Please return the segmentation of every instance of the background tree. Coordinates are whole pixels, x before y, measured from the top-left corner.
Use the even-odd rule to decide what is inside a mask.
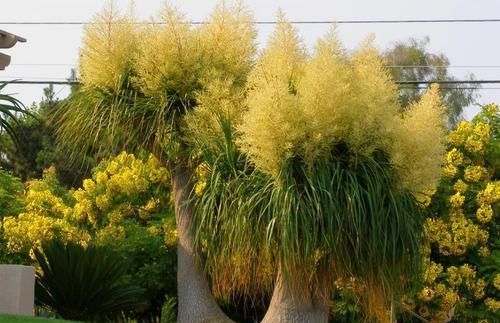
[[[394,80],[409,81],[415,81],[419,80],[430,81],[437,80],[452,81],[457,79],[449,73],[449,59],[443,54],[435,54],[430,52],[427,48],[430,41],[430,37],[426,37],[420,40],[412,38],[406,41],[397,42],[393,47],[386,50],[383,55],[387,62],[387,64],[391,66],[390,70]],[[475,103],[476,93],[474,89],[477,85],[460,84],[458,85],[443,85],[440,90],[444,103],[447,107],[448,121],[450,126],[454,127],[461,118],[462,114],[464,108]],[[403,107],[407,107],[413,102],[418,100],[424,92],[421,85],[404,85],[400,90],[400,101]],[[474,75],[470,73],[466,79],[474,80]]]

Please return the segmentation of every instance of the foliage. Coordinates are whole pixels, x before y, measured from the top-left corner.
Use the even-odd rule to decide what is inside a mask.
[[[10,136],[12,140],[16,141],[17,137],[12,128],[13,123],[17,122],[17,113],[26,113],[26,110],[23,104],[17,99],[10,95],[1,93],[5,88],[8,84],[8,82],[0,82],[0,133],[4,131]]]
[[[69,163],[67,159],[55,141],[54,129],[51,126],[51,119],[57,105],[63,103],[54,98],[53,88],[50,86],[44,89],[44,99],[37,105],[33,104],[30,110],[30,114],[26,114],[18,117],[16,122],[12,124],[12,130],[15,134],[17,138],[17,147],[8,134],[0,134],[0,165],[5,169],[20,177],[24,181],[37,178],[42,178],[43,170],[52,166],[56,167],[58,177],[65,186],[74,186],[81,185],[82,179],[90,175],[90,170],[99,156],[93,156],[85,160],[81,160],[76,164]]]
[[[14,215],[18,214],[21,210],[23,206],[23,202],[22,195],[24,191],[24,187],[20,179],[11,175],[5,171],[0,168],[0,220],[3,225],[3,219],[5,216]]]
[[[169,200],[168,174],[165,168],[160,167],[159,162],[152,155],[143,160],[125,152],[116,157],[102,162],[94,169],[92,178],[84,180],[83,187],[69,192],[59,184],[53,168],[46,171],[43,179],[30,182],[26,196],[27,204],[26,209],[17,217],[6,218],[5,233],[8,249],[11,254],[27,256],[33,248],[57,238],[67,242],[71,241],[84,246],[90,244],[106,247],[130,259],[130,265],[122,280],[139,285],[146,290],[150,306],[144,311],[134,314],[138,317],[159,316],[165,293],[172,295],[176,289],[175,280],[175,261],[176,231]],[[159,200],[160,195],[166,197]]]
[[[388,65],[392,66],[390,70],[394,80],[409,81],[423,80],[428,81],[438,80],[451,81],[456,80],[449,72],[449,59],[443,54],[435,54],[428,51],[427,47],[430,41],[428,37],[420,40],[412,38],[405,42],[404,41],[398,42],[384,53],[384,57]],[[462,117],[462,112],[464,108],[474,103],[476,98],[476,92],[472,86],[462,84],[455,88],[447,86],[440,89],[444,104],[447,108],[448,121],[450,126],[455,126]],[[403,107],[407,107],[413,102],[419,100],[424,91],[418,89],[420,85],[415,84],[413,85],[404,85],[400,90],[399,98]],[[470,74],[468,78],[473,79],[474,75]]]
[[[499,114],[497,105],[493,104],[484,107],[482,112],[471,122],[460,122],[456,130],[448,136],[448,151],[440,185],[430,204],[433,216],[427,219],[425,226],[427,242],[424,252],[425,257],[421,288],[414,297],[405,299],[403,303],[408,309],[413,310],[425,318],[440,321],[451,315],[456,322],[496,322],[499,318],[498,314],[500,301],[500,265],[499,234],[500,224],[498,218],[500,195],[500,187],[498,161],[500,157],[499,144]]]
[[[112,319],[119,316],[123,312],[135,311],[148,305],[144,298],[144,290],[131,284],[124,284],[120,281],[127,270],[127,259],[107,248],[91,246],[85,247],[71,242],[65,243],[53,239],[53,241],[43,243],[41,248],[34,251],[35,256],[40,269],[36,275],[35,295],[37,304],[53,308],[63,319],[93,321],[100,321]]]
[[[176,298],[172,297],[166,300],[162,308],[161,321],[159,322],[164,323],[172,323],[176,322]]]
[[[22,263],[22,260],[16,257],[9,256],[6,248],[6,244],[3,233],[4,229],[3,223],[6,216],[11,216],[16,215],[21,211],[24,206],[24,200],[23,195],[24,191],[24,187],[20,179],[13,176],[0,168],[0,263]]]

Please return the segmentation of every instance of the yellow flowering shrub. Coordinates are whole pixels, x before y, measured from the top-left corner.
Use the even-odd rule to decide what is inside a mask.
[[[29,183],[27,192],[25,198],[26,202],[26,206],[23,212],[16,216],[6,217],[4,221],[4,235],[7,242],[7,249],[12,253],[17,254],[21,253],[28,254],[33,247],[38,246],[44,241],[59,238],[84,244],[88,243],[89,235],[70,223],[67,219],[71,216],[72,210],[70,196],[65,192],[58,189],[55,168],[50,168],[44,172],[43,180],[35,180]]]
[[[427,219],[424,227],[428,244],[424,249],[424,265],[422,275],[422,287],[416,293],[414,298],[406,297],[405,301],[411,300],[415,311],[433,322],[444,322],[443,318],[453,318],[453,322],[495,322],[499,320],[500,300],[500,264],[499,235],[500,223],[498,217],[500,197],[500,187],[498,161],[500,154],[499,139],[498,135],[500,131],[498,106],[492,104],[484,107],[482,112],[471,122],[460,121],[456,130],[450,133],[447,139],[448,151],[445,158],[441,183],[429,207],[435,216]]]
[[[76,202],[71,215],[73,221],[98,228],[111,224],[117,225],[129,218],[133,218],[143,221],[149,220],[154,213],[165,208],[168,199],[164,198],[160,201],[159,196],[168,194],[167,190],[169,177],[167,170],[159,165],[158,160],[151,155],[145,162],[133,155],[123,152],[115,158],[96,167],[91,178],[84,180],[83,187],[74,191],[72,195]]]
[[[138,158],[131,154],[124,152],[113,158],[101,162],[93,171],[92,177],[84,180],[81,188],[69,191],[59,184],[53,168],[46,170],[43,179],[30,182],[25,198],[26,204],[24,211],[17,216],[7,217],[4,222],[4,236],[9,258],[15,256],[28,263],[34,247],[38,246],[41,242],[57,238],[66,241],[73,241],[85,245],[90,244],[103,245],[118,252],[130,260],[130,267],[125,278],[146,289],[146,294],[151,304],[167,295],[174,296],[176,280],[175,270],[177,237],[174,213],[172,207],[168,173],[152,155],[144,159]],[[155,309],[148,310],[160,311],[159,307]]]
[[[169,176],[166,169],[160,166],[158,160],[151,155],[144,161],[124,152],[113,159],[103,162],[95,169],[92,177],[83,181],[83,187],[69,192],[60,186],[56,178],[55,169],[51,168],[45,171],[43,180],[30,181],[26,195],[26,206],[24,212],[15,217],[6,217],[4,223],[4,231],[8,250],[14,253],[28,252],[43,241],[59,238],[85,244],[94,239],[101,241],[101,237],[113,238],[124,237],[120,227],[127,223],[136,222],[143,225],[157,221],[156,225],[161,232],[164,225],[164,215],[170,213],[168,184]]]

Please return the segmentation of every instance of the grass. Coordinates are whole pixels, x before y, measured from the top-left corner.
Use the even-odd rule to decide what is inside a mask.
[[[72,322],[70,321],[55,319],[51,319],[38,317],[16,316],[14,315],[0,314],[0,323],[24,323],[37,322],[35,323],[41,322],[39,323],[48,322],[53,323],[68,322]]]

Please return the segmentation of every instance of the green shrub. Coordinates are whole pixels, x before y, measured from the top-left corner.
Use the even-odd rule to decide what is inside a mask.
[[[0,263],[8,264],[9,263],[24,263],[22,257],[16,257],[9,255],[6,247],[6,243],[3,232],[4,222],[4,217],[16,215],[21,211],[24,205],[23,193],[24,187],[20,179],[13,176],[0,168]]]
[[[72,242],[65,243],[57,240],[43,243],[42,248],[35,249],[34,253],[40,269],[36,275],[35,295],[37,305],[46,306],[53,309],[64,319],[84,321],[102,321],[118,317],[123,313],[142,309],[147,306],[147,302],[144,298],[144,289],[130,284],[125,284],[121,281],[128,268],[128,262],[124,257],[107,248],[92,246],[86,248]]]
[[[167,298],[164,303],[162,309],[161,319],[161,323],[172,323],[176,322],[176,308],[177,302],[175,297],[167,297]]]

